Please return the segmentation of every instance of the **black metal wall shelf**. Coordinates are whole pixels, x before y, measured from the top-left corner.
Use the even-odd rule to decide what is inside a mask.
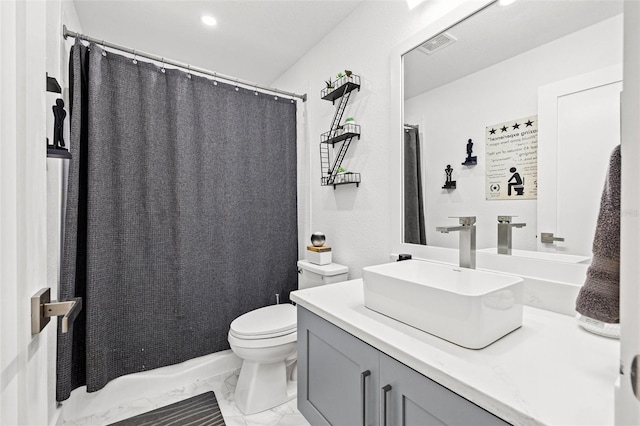
[[[333,102],[331,103],[335,103],[335,100],[354,90],[360,90],[360,77],[356,75],[352,74],[351,75],[342,77],[333,82],[333,87],[329,87],[325,88],[321,91],[321,98],[324,100],[328,100]]]
[[[330,130],[321,135],[320,153],[322,177],[321,186],[331,186],[335,189],[337,185],[354,184],[358,187],[360,182],[360,173],[346,172],[341,167],[351,142],[356,136],[359,140],[361,130],[359,125],[352,123],[340,124],[350,96],[352,91],[360,88],[360,77],[347,71],[348,75],[342,76],[331,82],[331,87],[324,88],[321,92],[321,99],[330,100],[335,106],[335,100],[340,99],[333,118]],[[329,146],[334,149],[330,152]]]
[[[356,124],[345,124],[342,129],[338,129],[334,132],[335,131],[330,131],[326,132],[321,135],[321,143],[330,144],[334,144],[342,141],[348,138],[356,137],[360,140],[360,126]]]
[[[334,182],[329,182],[329,177],[323,177],[321,180],[321,186],[328,186],[333,185],[334,189],[337,185],[352,184],[356,184],[356,187],[359,187],[359,183],[361,182],[360,173],[352,173],[349,172],[345,173],[340,173],[335,176]]]
[[[69,152],[69,151],[63,148],[54,148],[48,147],[47,150],[47,157],[49,158],[70,159],[73,157],[72,156]]]

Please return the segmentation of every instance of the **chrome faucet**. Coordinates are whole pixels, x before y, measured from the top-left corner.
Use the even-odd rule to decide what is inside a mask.
[[[521,228],[526,226],[526,223],[512,223],[512,218],[517,216],[498,216],[497,250],[498,254],[512,255],[512,228]]]
[[[476,228],[475,224],[476,220],[476,216],[471,216],[467,217],[459,217],[460,226],[450,226],[436,227],[436,231],[444,233],[459,231],[459,266],[471,269],[475,269],[476,265]]]

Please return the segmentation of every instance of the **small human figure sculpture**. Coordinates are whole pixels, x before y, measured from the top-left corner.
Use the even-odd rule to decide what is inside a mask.
[[[508,183],[508,195],[511,196],[512,194],[512,187],[516,193],[515,195],[519,196],[523,195],[524,189],[524,180],[517,171],[516,167],[510,167],[510,172],[514,174],[509,178]]]
[[[446,170],[445,168],[446,180],[445,185],[441,188],[446,189],[452,189],[456,188],[456,181],[452,181],[452,175],[453,169],[451,165],[447,165]]]
[[[472,156],[473,148],[473,144],[472,139],[469,139],[466,146],[467,156],[465,160],[466,161],[461,164],[464,165],[476,165],[477,163],[477,156]]]
[[[54,116],[54,123],[53,146],[54,149],[66,149],[63,137],[64,120],[66,116],[66,112],[64,109],[64,101],[61,99],[56,99],[56,104],[52,108]]]

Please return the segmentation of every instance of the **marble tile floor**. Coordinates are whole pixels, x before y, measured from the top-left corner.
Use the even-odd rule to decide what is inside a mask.
[[[237,407],[233,399],[233,393],[238,379],[239,369],[198,381],[157,396],[140,398],[125,404],[113,407],[107,411],[71,421],[65,421],[63,426],[102,426],[192,397],[208,391],[214,391],[226,424],[226,426],[309,426],[308,422],[299,412],[296,406],[297,402],[296,398],[270,410],[251,415],[243,415]]]

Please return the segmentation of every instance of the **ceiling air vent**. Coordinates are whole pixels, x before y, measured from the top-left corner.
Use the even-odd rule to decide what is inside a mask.
[[[457,40],[450,33],[443,32],[433,37],[422,44],[417,48],[425,53],[430,55],[452,44]]]

